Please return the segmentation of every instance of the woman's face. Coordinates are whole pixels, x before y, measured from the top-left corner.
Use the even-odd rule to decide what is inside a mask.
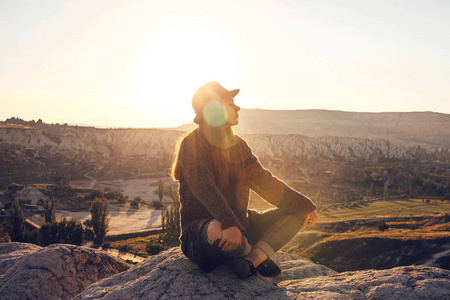
[[[226,117],[225,124],[232,126],[236,125],[239,123],[238,118],[239,117],[238,112],[241,108],[235,104],[234,101],[233,97],[230,95],[228,95],[222,98],[222,102],[226,110]]]

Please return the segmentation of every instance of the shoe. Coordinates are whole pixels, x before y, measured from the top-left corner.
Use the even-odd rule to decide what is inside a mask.
[[[266,277],[270,277],[275,276],[281,273],[281,270],[277,265],[272,259],[268,258],[259,265],[256,267],[256,271],[261,275]]]
[[[256,271],[251,261],[243,258],[244,257],[240,257],[236,258],[232,258],[228,263],[232,269],[239,279],[244,279],[253,275],[256,275]]]

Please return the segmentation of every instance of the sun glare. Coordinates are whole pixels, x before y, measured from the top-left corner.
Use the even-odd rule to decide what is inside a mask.
[[[231,80],[235,80],[238,75],[236,64],[231,49],[219,33],[207,28],[195,26],[189,26],[183,25],[169,28],[150,38],[138,62],[137,71],[137,84],[134,101],[142,110],[149,110],[155,107],[163,111],[170,111],[172,118],[177,118],[177,113],[186,115],[186,109],[190,108],[190,101],[195,90],[205,83],[213,80],[226,82]]]

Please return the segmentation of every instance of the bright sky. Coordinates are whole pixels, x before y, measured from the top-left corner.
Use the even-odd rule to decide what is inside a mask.
[[[0,0],[0,121],[13,116],[29,120],[40,119],[48,123],[81,123],[95,125],[134,127],[171,127],[191,122],[195,116],[189,102],[196,89],[208,81],[216,80],[229,89],[241,88],[235,103],[246,108],[283,109],[321,109],[368,112],[395,111],[432,111],[450,114],[450,1],[444,0],[366,0],[272,0],[230,0],[226,1],[170,0],[57,0]]]

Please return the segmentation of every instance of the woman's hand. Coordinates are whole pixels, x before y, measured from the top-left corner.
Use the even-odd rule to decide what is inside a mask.
[[[313,227],[316,222],[318,218],[318,216],[316,210],[314,210],[307,214],[306,213],[305,220],[303,226],[304,227]]]
[[[222,238],[220,242],[219,243],[219,247],[221,247],[223,251],[231,251],[235,249],[241,245],[242,239],[242,234],[240,230],[237,226],[233,226],[223,230],[222,234]]]

